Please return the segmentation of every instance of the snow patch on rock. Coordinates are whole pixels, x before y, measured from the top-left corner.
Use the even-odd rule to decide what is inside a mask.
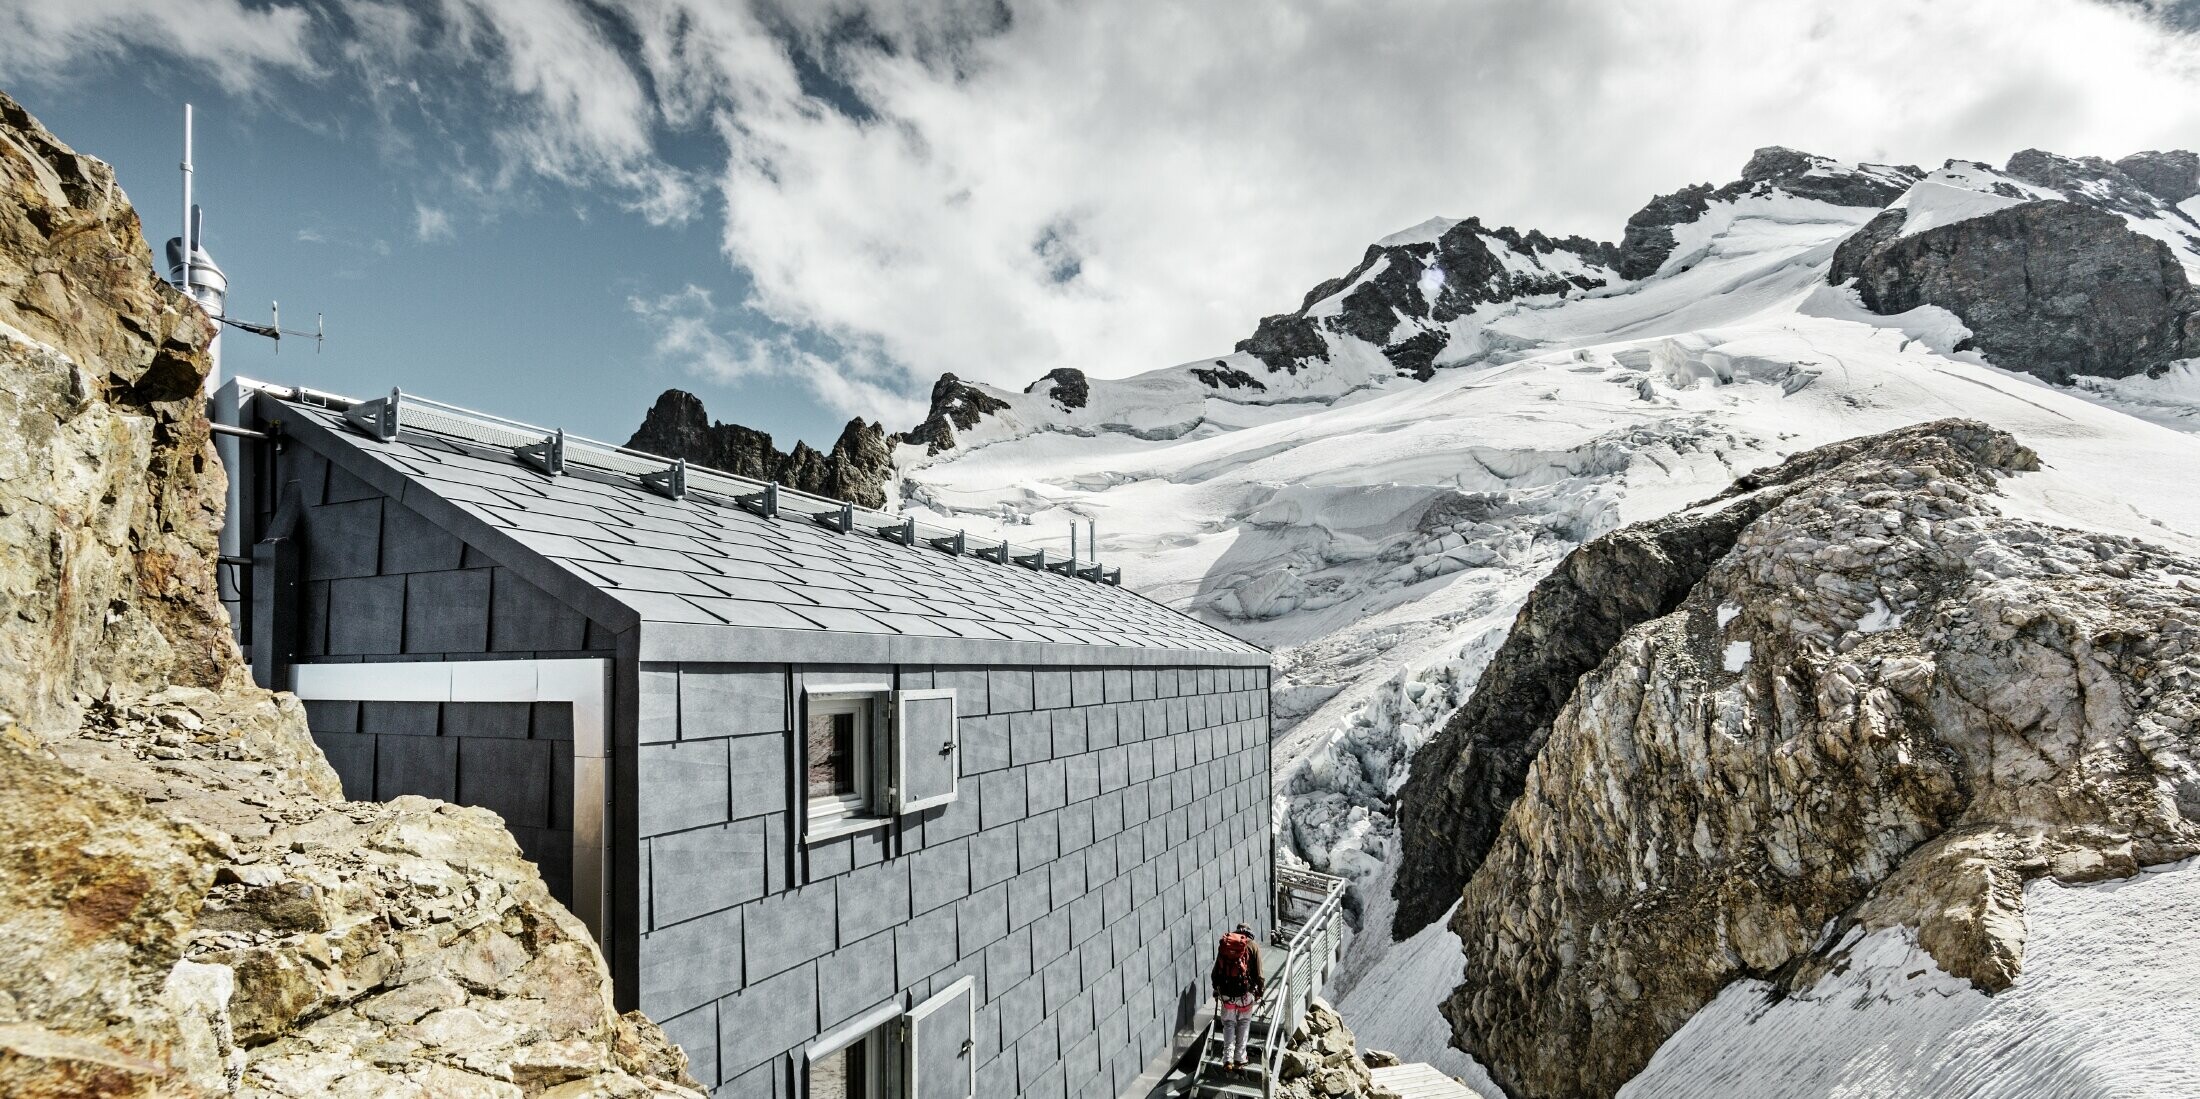
[[[2200,860],[2186,860],[2118,881],[2074,886],[2038,879],[2024,888],[2026,943],[2023,973],[2011,988],[1990,997],[1942,971],[1905,927],[1859,936],[1847,949],[1846,963],[1808,989],[1774,1000],[1765,981],[1734,983],[1663,1044],[1644,1070],[1618,1092],[1621,1099],[1690,1099],[1710,1095],[1747,1095],[1763,1099],[1819,1099],[1830,1096],[1963,1096],[1967,1099],[2033,1099],[2040,1096],[2200,1096],[2200,1064],[2191,1057],[2191,1037],[2200,1027],[2200,881]],[[1378,1044],[1388,1035],[1348,1009],[1366,1040]]]

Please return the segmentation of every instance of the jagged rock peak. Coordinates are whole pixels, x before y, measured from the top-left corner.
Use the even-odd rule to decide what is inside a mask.
[[[1534,230],[1523,233],[1510,227],[1488,228],[1472,217],[1454,223],[1436,219],[1369,247],[1354,269],[1309,291],[1297,312],[1266,317],[1236,349],[1257,358],[1273,373],[1295,374],[1307,362],[1328,360],[1331,335],[1353,337],[1382,350],[1399,374],[1428,378],[1432,360],[1444,341],[1439,333],[1434,350],[1424,336],[1484,305],[1526,298],[1569,295],[1608,284],[1617,255],[1612,246],[1578,237],[1553,238]]]
[[[884,487],[891,477],[891,442],[882,426],[856,417],[846,425],[829,453],[821,453],[799,441],[791,452],[783,454],[774,446],[771,435],[740,425],[712,421],[699,397],[682,390],[670,389],[662,393],[626,444],[628,448],[675,458],[746,477],[777,482],[800,491],[876,509],[887,502]]]
[[[1645,279],[1657,273],[1676,246],[1675,228],[1701,218],[1715,201],[1726,201],[1778,191],[1801,198],[1854,207],[1885,206],[1925,174],[1915,166],[1852,165],[1777,145],[1756,149],[1736,181],[1718,187],[1702,182],[1653,199],[1628,219],[1619,250],[1617,269],[1625,279]]]
[[[1000,412],[1009,407],[1008,402],[958,378],[954,373],[943,373],[933,386],[928,413],[924,421],[901,437],[904,442],[926,447],[927,454],[937,455],[956,446],[955,430],[974,428],[982,417]]]
[[[1515,1097],[1607,1097],[1636,1074],[1670,1033],[1732,982],[1752,977],[1799,994],[1841,962],[1856,933],[1906,927],[1942,971],[1990,992],[2010,987],[2025,963],[2024,881],[2045,876],[2070,883],[2120,877],[2200,853],[2200,600],[2200,561],[2127,537],[2068,530],[2002,514],[1996,503],[2002,480],[2039,464],[2022,442],[1980,423],[1942,420],[1803,453],[1692,509],[1585,544],[1536,590],[1461,716],[1421,753],[1400,802],[1450,786],[1491,791],[1504,802],[1485,853],[1467,860],[1453,925],[1467,955],[1463,984],[1444,1006],[1456,1037]],[[1490,689],[1540,708],[1521,722],[1480,697]],[[1425,819],[1403,835],[1411,848],[1450,840]]]
[[[2157,217],[2165,204],[2173,206],[2182,199],[2170,199],[2162,191],[2173,193],[2179,189],[2176,177],[2182,173],[2186,198],[2200,189],[2200,165],[2192,152],[2144,153],[2126,159],[2148,177],[2144,181],[2125,171],[2122,162],[2112,162],[2100,157],[2074,157],[2028,148],[2012,155],[2003,171],[2021,181],[2061,193],[2067,199],[2139,218]]]
[[[2200,154],[2185,150],[2139,152],[2118,160],[2115,166],[2124,174],[2165,203],[2175,205],[2200,194]]]

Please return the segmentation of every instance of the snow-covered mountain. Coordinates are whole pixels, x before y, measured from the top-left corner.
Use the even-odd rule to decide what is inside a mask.
[[[1437,218],[1384,238],[1290,313],[1269,317],[1234,352],[1109,381],[1058,370],[1020,393],[943,377],[929,419],[896,450],[899,500],[926,519],[1066,550],[1072,522],[1096,521],[1102,555],[1134,587],[1273,649],[1279,849],[1352,880],[1358,933],[1336,990],[1363,1041],[1479,1079],[1436,1010],[1460,977],[1461,947],[1438,920],[1458,888],[1419,897],[1399,922],[1392,887],[1401,858],[1394,804],[1416,752],[1462,706],[1534,584],[1584,540],[1709,498],[1749,471],[1830,442],[1952,416],[1987,422],[2037,450],[2044,468],[2005,483],[2004,511],[2200,552],[2200,207],[2200,158],[2185,152],[2139,154],[2114,163],[2026,152],[1999,169],[1953,160],[1940,170],[1848,164],[1783,149],[1761,150],[1732,184],[1692,186],[1650,201],[1613,245]]]
[[[1112,381],[1053,374],[1022,393],[943,381],[925,441],[898,450],[903,503],[937,520],[1023,541],[1066,540],[1072,520],[1096,520],[1104,558],[1123,566],[1127,583],[1275,649],[1279,825],[1288,849],[1317,867],[1353,877],[1361,924],[1345,985],[1378,964],[1389,947],[1397,841],[1392,806],[1415,750],[1461,705],[1532,584],[1582,540],[1707,498],[1743,472],[1829,441],[1959,415],[2002,426],[2040,451],[2047,467],[2011,490],[2053,521],[2200,546],[2200,329],[2190,295],[2200,268],[2200,159],[2178,151],[2103,161],[2025,152],[2001,170],[1954,160],[1940,170],[1854,165],[1768,148],[1725,187],[1698,186],[1652,200],[1613,246],[1437,218],[1378,241],[1351,271],[1316,288],[1296,312],[1269,318],[1234,353]],[[2042,305],[2015,288],[1964,277],[2025,249],[2041,269],[2092,255],[2086,308],[2114,322],[2099,331],[2165,333],[2155,345],[2106,347],[2103,367],[2067,369],[2058,387],[1978,349],[2040,342]],[[1354,1019],[1370,1043],[1445,1061],[1412,1026],[1375,1007]],[[1841,286],[1831,276],[1844,240],[1889,226],[1902,254],[1854,250]],[[1457,973],[1457,946],[1418,953]],[[1392,965],[1382,985],[1412,983]],[[1447,900],[1402,930],[1425,927]]]

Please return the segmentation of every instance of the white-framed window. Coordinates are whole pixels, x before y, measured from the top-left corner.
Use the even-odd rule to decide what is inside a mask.
[[[805,688],[801,724],[806,839],[814,840],[881,825],[897,816],[935,808],[956,799],[960,761],[955,696],[951,689],[893,690],[884,684],[840,685]]]
[[[802,1099],[970,1099],[974,1092],[975,985],[972,977],[962,977],[913,1007],[900,1000],[880,1004],[812,1043],[801,1056]]]
[[[901,1099],[900,1043],[898,1039],[901,1028],[897,1021],[873,1029],[838,1049],[814,1054],[809,1058],[807,1099]]]
[[[810,693],[806,700],[804,724],[805,789],[811,833],[882,814],[877,768],[883,690],[865,689]]]

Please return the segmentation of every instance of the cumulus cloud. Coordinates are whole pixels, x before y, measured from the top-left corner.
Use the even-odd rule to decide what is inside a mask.
[[[1996,160],[2026,146],[2108,155],[2191,143],[2200,126],[2200,37],[2169,30],[2185,0],[1796,0],[1364,0],[1108,0],[632,0],[611,6],[571,0],[326,0],[316,21],[292,7],[243,8],[237,0],[87,0],[67,5],[0,0],[0,40],[36,41],[0,61],[0,71],[112,47],[96,36],[126,25],[141,45],[188,11],[237,35],[191,29],[177,51],[229,51],[238,67],[313,69],[312,34],[331,70],[356,74],[407,141],[439,140],[455,180],[447,194],[494,196],[537,179],[611,194],[652,221],[676,225],[722,203],[722,250],[753,288],[740,303],[682,294],[636,301],[663,354],[716,377],[798,376],[841,408],[923,393],[939,371],[1017,385],[1058,366],[1114,377],[1219,352],[1354,260],[1367,242],[1438,213],[1608,239],[1650,194],[1731,176],[1757,145],[1782,143],[1847,159],[1935,164],[1948,156]],[[664,155],[668,138],[714,137],[722,156],[703,174]]]
[[[1364,4],[1119,0],[1104,5],[1018,4],[1005,22],[961,5],[830,5],[776,27],[770,10],[737,16],[703,5],[644,24],[645,51],[666,81],[713,86],[729,156],[721,176],[727,255],[755,279],[755,308],[789,325],[876,347],[920,384],[941,370],[1017,384],[1059,365],[1115,376],[1225,350],[1262,314],[1292,308],[1307,287],[1348,267],[1369,240],[1439,212],[1611,239],[1652,191],[1731,177],[1755,146],[1781,142],[1844,158],[1933,162],[1952,156],[1998,158],[2027,145],[2109,154],[2185,141],[2200,130],[2195,48],[2133,12],[2075,0],[1613,3],[1602,0],[1488,0],[1470,5],[1387,0]],[[839,87],[822,91],[770,48],[790,40]],[[955,34],[959,19],[985,23],[975,34]]]
[[[48,80],[70,75],[87,62],[112,62],[135,50],[149,48],[202,66],[207,75],[232,92],[250,92],[267,71],[309,71],[315,66],[310,52],[311,16],[301,5],[255,6],[236,0],[66,0],[0,0],[0,80]]]

